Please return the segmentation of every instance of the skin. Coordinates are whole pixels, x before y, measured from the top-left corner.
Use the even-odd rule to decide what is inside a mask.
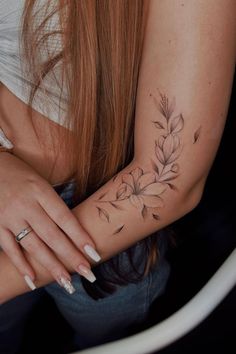
[[[234,0],[210,0],[168,1],[150,1],[150,6],[140,71],[136,105],[135,128],[135,154],[132,162],[88,198],[72,210],[73,214],[92,238],[103,262],[152,233],[180,218],[194,208],[199,202],[204,189],[205,182],[215,157],[224,128],[231,91],[236,56],[235,25],[236,4]],[[0,256],[0,283],[4,285],[0,292],[0,301],[5,301],[28,290],[21,276],[3,252]],[[53,280],[51,274],[41,266],[29,252],[25,251],[26,256],[36,272],[36,285],[41,286]],[[14,123],[12,118],[9,133],[13,135]],[[73,273],[71,266],[65,262],[67,269]],[[33,160],[26,163],[33,165],[35,159],[31,156]],[[22,247],[27,248],[26,239]]]
[[[56,184],[68,180],[74,169],[70,166],[68,164],[65,151],[62,151],[60,155],[56,156],[52,148],[53,143],[52,136],[48,133],[52,131],[55,137],[57,132],[66,129],[58,124],[57,124],[50,120],[45,116],[33,109],[33,121],[41,136],[45,136],[45,140],[47,155],[44,154],[40,146],[27,112],[27,105],[17,97],[2,83],[0,83],[0,126],[14,146],[14,155],[18,157],[34,168],[39,175],[40,175],[51,184]],[[55,151],[60,143],[57,139],[55,142]],[[55,167],[52,172],[52,166],[55,162]]]

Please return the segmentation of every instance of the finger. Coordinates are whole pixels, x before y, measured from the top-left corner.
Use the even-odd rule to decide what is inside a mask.
[[[64,232],[85,255],[87,255],[95,261],[98,262],[101,258],[97,251],[95,250],[96,246],[90,235],[86,231],[80,224],[79,221],[59,195],[55,192],[53,188],[49,185],[44,192],[40,194],[38,198],[38,202],[48,215]],[[47,198],[44,196],[47,195]]]
[[[78,271],[78,266],[82,263],[89,268],[91,268],[90,264],[84,256],[76,247],[71,241],[61,230],[50,218],[44,210],[39,206],[38,209],[34,208],[34,211],[31,215],[30,224],[36,233],[59,257],[63,259],[71,266],[73,270]]]
[[[33,280],[34,280],[36,275],[33,269],[29,263],[26,259],[23,253],[21,248],[15,239],[13,234],[8,229],[2,228],[0,230],[0,242],[2,250],[7,254],[11,261],[18,270],[23,276],[28,275]]]
[[[34,231],[32,231],[24,237],[20,242],[21,247],[22,247],[42,266],[47,270],[58,283],[60,285],[64,287],[69,293],[73,293],[75,290],[71,283],[71,277],[70,275],[64,266],[55,256],[50,250],[39,238]],[[21,230],[25,227],[28,227],[27,223],[24,224],[26,225],[22,227]]]

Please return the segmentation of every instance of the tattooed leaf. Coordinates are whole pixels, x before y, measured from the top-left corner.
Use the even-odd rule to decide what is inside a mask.
[[[157,158],[160,162],[160,163],[164,165],[166,162],[165,157],[161,148],[157,145],[156,145],[155,149],[155,153]]]
[[[151,163],[154,170],[155,171],[156,171],[158,175],[159,173],[159,169],[155,162],[151,159]]]
[[[167,182],[175,179],[179,176],[177,175],[175,175],[171,177],[165,179],[165,182]]]
[[[165,128],[161,122],[159,121],[153,121],[154,124],[156,128],[161,129],[165,129]]]
[[[160,177],[158,181],[161,182],[167,182],[177,178],[179,176],[175,174],[174,176],[173,172],[169,171],[168,173]]]
[[[116,229],[113,233],[113,235],[118,233],[123,229],[124,225],[124,223],[122,226]]]
[[[105,221],[110,222],[109,214],[108,213],[105,209],[98,207],[97,207],[99,215],[100,218]]]
[[[147,216],[147,212],[148,210],[146,206],[144,204],[144,206],[141,212],[143,218],[145,219]]]
[[[171,134],[167,136],[163,144],[163,153],[165,161],[169,161],[168,160],[174,151],[174,140],[172,135]]]
[[[184,124],[184,120],[182,114],[177,115],[179,116],[173,117],[170,121],[170,133],[176,133],[180,132],[183,128]]]
[[[105,193],[101,194],[98,199],[99,200],[101,200],[107,193],[106,191]]]
[[[171,135],[173,136],[173,141],[174,145],[173,148],[175,152],[180,146],[180,139],[178,135],[176,134]]]
[[[178,191],[178,188],[174,185],[170,183],[167,183],[170,188],[175,191]]]
[[[177,150],[173,153],[172,154],[168,160],[167,162],[166,160],[166,164],[169,164],[173,162],[178,159],[179,155],[180,157],[180,152],[181,151]]]
[[[116,192],[116,199],[119,199],[117,200],[121,199],[126,196],[127,189],[127,185],[126,185],[122,184],[124,185]]]
[[[111,201],[108,202],[115,208],[121,210],[125,210],[120,206]]]
[[[112,178],[113,182],[114,182],[118,175],[118,173]]]
[[[171,171],[174,173],[178,173],[179,169],[179,165],[176,163],[174,163],[171,167]]]
[[[156,220],[160,220],[160,216],[157,214],[152,214],[152,217]]]
[[[193,144],[195,144],[199,138],[201,130],[201,125],[196,131],[194,134],[194,139]]]
[[[163,146],[166,136],[163,135],[159,137],[158,142],[158,144],[155,140],[156,144],[157,145],[162,149],[163,149]]]

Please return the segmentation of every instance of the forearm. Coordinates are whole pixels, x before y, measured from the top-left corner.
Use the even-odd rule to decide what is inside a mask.
[[[133,161],[124,169],[92,195],[73,209],[74,214],[78,217],[79,221],[92,237],[96,244],[99,253],[104,261],[110,258],[148,236],[152,233],[161,229],[183,216],[195,207],[199,202],[203,188],[203,182],[199,182],[189,190],[178,190],[176,182],[175,187],[174,191],[164,183],[157,182],[157,177],[151,165],[146,164],[145,166],[137,161]],[[145,185],[143,189],[128,191],[122,193],[127,184],[121,181],[127,180],[132,174],[136,175],[133,186],[138,184],[141,179],[137,174],[141,169],[146,177],[146,183],[144,177],[141,183]]]

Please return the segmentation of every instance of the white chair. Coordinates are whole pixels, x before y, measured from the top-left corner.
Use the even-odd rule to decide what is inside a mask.
[[[207,283],[188,303],[175,313],[160,323],[137,334],[127,337],[123,339],[75,352],[74,354],[121,354],[125,353],[132,354],[144,354],[158,351],[169,345],[186,334],[193,329],[207,317],[219,304],[233,288],[236,284],[236,249],[235,249],[214,275]]]

